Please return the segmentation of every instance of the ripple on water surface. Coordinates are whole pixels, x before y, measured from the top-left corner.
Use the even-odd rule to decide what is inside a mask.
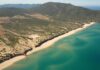
[[[68,37],[66,37],[60,40],[53,45],[49,48],[42,51],[36,52],[38,53],[32,53],[34,54],[30,55],[26,58],[25,59],[18,62],[17,62],[11,66],[5,69],[6,70],[100,70],[100,30],[99,32],[100,28],[100,24],[96,24],[82,31]]]

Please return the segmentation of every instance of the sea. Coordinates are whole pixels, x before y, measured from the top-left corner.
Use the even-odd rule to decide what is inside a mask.
[[[100,70],[100,23],[97,23],[81,31],[67,37],[63,38],[55,43],[50,47],[46,49],[36,52],[28,56],[24,59],[15,63],[9,67],[3,70]]]

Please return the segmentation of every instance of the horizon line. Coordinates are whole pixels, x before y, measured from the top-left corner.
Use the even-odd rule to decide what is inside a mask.
[[[50,3],[48,2],[43,2],[45,3],[10,3],[0,4],[1,5],[8,5],[15,4],[15,5],[19,4],[23,5],[27,4],[31,5],[36,4],[41,4]],[[50,1],[50,2],[55,3],[59,3],[70,4],[77,6],[100,6],[100,5],[79,5],[70,3],[60,2],[56,2]]]

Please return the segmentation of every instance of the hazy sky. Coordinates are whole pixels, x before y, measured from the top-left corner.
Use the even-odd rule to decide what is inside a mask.
[[[100,7],[100,0],[0,0],[0,4],[32,4],[37,3],[35,4],[39,3],[52,2],[57,2],[70,3],[76,5],[84,6],[85,5],[99,5]]]

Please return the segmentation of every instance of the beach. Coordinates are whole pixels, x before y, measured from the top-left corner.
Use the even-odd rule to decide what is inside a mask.
[[[55,38],[44,43],[40,46],[35,49],[33,49],[33,50],[28,52],[27,55],[29,55],[35,52],[37,52],[41,50],[45,49],[49,47],[56,42],[61,39],[65,37],[69,36],[78,32],[96,23],[94,22],[89,23],[91,24],[87,24],[83,25],[83,27],[73,30],[60,36],[56,37]],[[4,62],[0,64],[0,70],[4,70],[3,69],[10,66],[14,63],[25,58],[27,56],[21,55],[23,56],[18,56]]]

